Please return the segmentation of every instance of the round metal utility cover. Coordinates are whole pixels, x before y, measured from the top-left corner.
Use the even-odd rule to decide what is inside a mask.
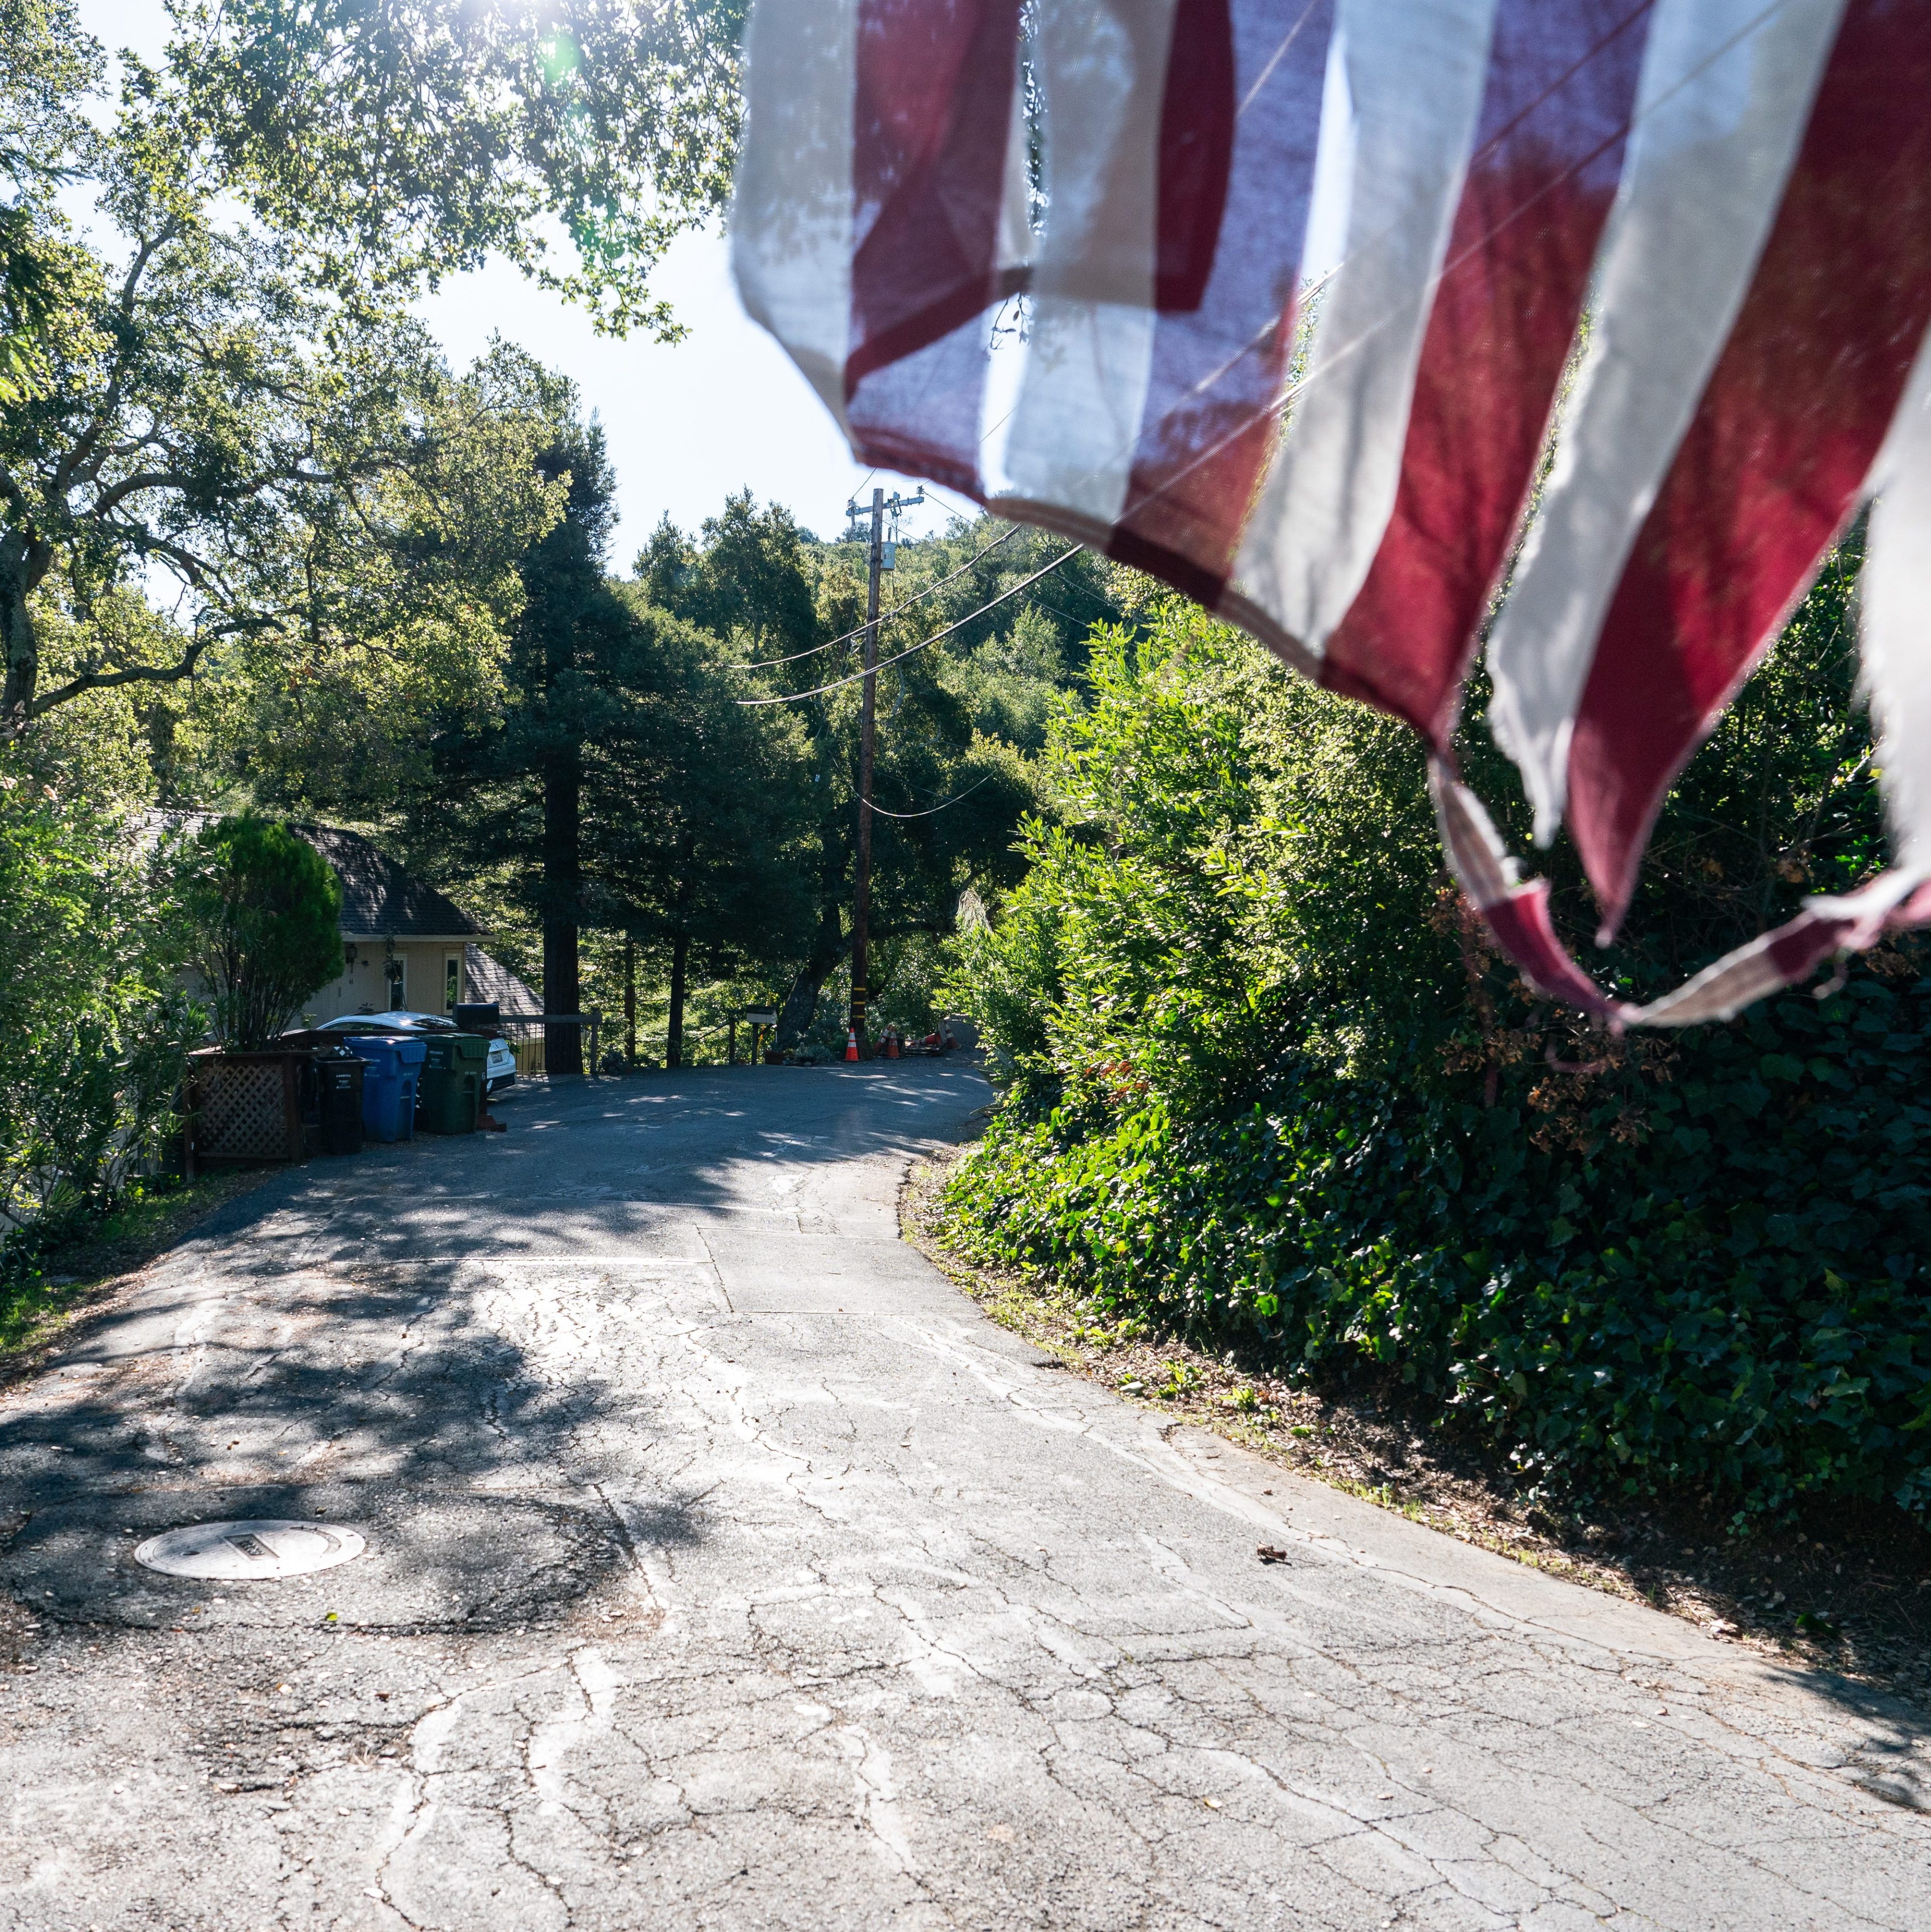
[[[228,1582],[272,1580],[311,1574],[351,1560],[363,1553],[364,1538],[352,1530],[317,1522],[276,1519],[202,1523],[169,1530],[141,1543],[133,1553],[143,1567],[171,1576]]]

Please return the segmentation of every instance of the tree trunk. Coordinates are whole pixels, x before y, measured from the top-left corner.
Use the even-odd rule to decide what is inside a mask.
[[[580,902],[580,847],[581,776],[580,752],[574,742],[551,750],[544,759],[544,1006],[547,1013],[576,1014],[580,1012],[577,921]],[[545,1062],[550,1075],[580,1074],[584,1071],[583,1030],[579,1025],[545,1028]]]
[[[625,944],[624,991],[625,1033],[625,1054],[627,1062],[634,1067],[637,1060],[636,1000],[636,944],[634,934],[626,934]]]
[[[38,549],[16,530],[0,532],[0,650],[4,650],[4,686],[0,686],[0,741],[17,737],[23,734],[38,682],[37,645],[27,602],[29,593],[45,571],[33,568]]]
[[[844,939],[836,903],[826,903],[811,956],[798,975],[781,1010],[777,1025],[775,1045],[781,1052],[793,1047],[813,1021],[820,988],[844,956]]]
[[[671,960],[666,1065],[674,1069],[682,1065],[682,1034],[690,940],[687,932],[679,932],[673,938]]]

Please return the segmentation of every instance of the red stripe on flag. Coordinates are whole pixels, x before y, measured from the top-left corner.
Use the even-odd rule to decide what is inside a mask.
[[[1018,0],[864,0],[859,12],[853,158],[856,244],[852,266],[852,331],[844,377],[853,440],[861,459],[938,476],[961,488],[976,490],[979,410],[986,359],[973,321],[1004,293],[994,270],[1018,46]]]
[[[1162,577],[1210,608],[1220,596],[1271,444],[1306,232],[1333,0],[1180,0],[1162,117],[1158,266],[1160,316],[1126,506],[1108,547],[1110,554]],[[1216,123],[1228,131],[1224,175],[1195,146]]]
[[[1394,510],[1366,581],[1324,652],[1321,682],[1405,719],[1439,748],[1447,741],[1479,626],[1525,502],[1603,225],[1616,191],[1653,0],[1501,0],[1479,130],[1422,349]]]
[[[1499,946],[1538,992],[1617,1024],[1693,1025],[1723,1020],[1766,994],[1805,977],[1833,951],[1868,947],[1888,929],[1910,922],[1927,890],[1912,894],[1910,878],[1885,874],[1846,899],[1812,902],[1791,922],[1725,955],[1660,1000],[1638,1006],[1605,993],[1574,962],[1554,929],[1549,909],[1550,886],[1546,879],[1512,884],[1515,868],[1480,801],[1462,786],[1443,756],[1430,758],[1429,787],[1444,847],[1462,891],[1478,909]]]
[[[1633,550],[1606,617],[1575,724],[1569,759],[1569,822],[1603,909],[1606,934],[1626,912],[1643,848],[1667,789],[1765,648],[1856,503],[1931,316],[1931,10],[1898,0],[1850,0],[1786,194],[1737,323]]]
[[[1618,1016],[1619,1004],[1606,996],[1571,958],[1554,930],[1549,909],[1550,886],[1546,880],[1536,879],[1513,889],[1504,898],[1480,907],[1482,916],[1503,951],[1543,995],[1605,1018]]]
[[[977,312],[949,335],[865,376],[854,392],[846,414],[854,460],[924,478],[982,502],[987,493],[979,460],[986,368],[986,327]]]
[[[1234,134],[1235,58],[1229,0],[1177,0],[1164,94],[1159,153],[1155,302],[1162,311],[1190,312],[1200,308],[1211,274],[1225,208]]]

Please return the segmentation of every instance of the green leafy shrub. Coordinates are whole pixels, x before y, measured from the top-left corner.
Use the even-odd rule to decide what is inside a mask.
[[[1156,1310],[1186,1328],[1255,1335],[1293,1372],[1312,1375],[1366,1365],[1398,1376],[1511,1458],[1527,1484],[1574,1493],[1699,1488],[1760,1511],[1810,1493],[1891,1496],[1914,1508],[1931,1505],[1930,986],[1909,944],[1855,963],[1825,999],[1798,992],[1687,1035],[1612,1036],[1537,1000],[1485,943],[1441,874],[1418,754],[1394,726],[1284,677],[1231,633],[1174,613],[1147,638],[1096,645],[1092,706],[1058,717],[1048,748],[1057,818],[1028,829],[1032,870],[996,924],[960,946],[952,997],[977,1016],[1012,1076],[1004,1106],[947,1193],[955,1237],[982,1255],[1047,1269],[1111,1315]],[[1834,572],[1818,588],[1755,689],[1687,775],[1659,829],[1649,916],[1593,964],[1625,987],[1653,991],[1786,909],[1804,887],[1850,884],[1880,849],[1861,723],[1849,724],[1848,583]],[[1571,926],[1590,916],[1573,862],[1551,855]],[[1495,760],[1471,733],[1464,756],[1496,796]]]
[[[165,891],[121,817],[47,790],[10,756],[0,767],[0,1268],[11,1268],[34,1246],[82,1216],[100,1211],[125,1190],[173,1122],[173,1103],[189,1044],[201,1031],[203,1018],[176,986],[181,934]]]
[[[192,940],[193,963],[208,989],[216,1033],[224,1045],[238,1051],[259,1051],[286,1027],[306,998],[340,974],[340,882],[318,851],[283,824],[250,811],[214,821],[188,842],[181,857],[179,887]]]

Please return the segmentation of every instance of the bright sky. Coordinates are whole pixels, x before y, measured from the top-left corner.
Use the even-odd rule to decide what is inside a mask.
[[[723,237],[709,233],[685,237],[672,248],[654,284],[690,331],[674,347],[598,337],[575,307],[548,294],[500,262],[446,286],[420,308],[454,362],[469,361],[497,331],[571,376],[604,424],[618,478],[622,523],[610,554],[612,563],[625,568],[664,513],[689,531],[720,508],[727,494],[749,486],[759,499],[781,501],[817,535],[835,537],[844,526],[844,504],[868,478],[853,462],[831,416],[774,340],[743,314],[731,283]],[[929,508],[907,518],[908,535],[943,526],[946,512]],[[911,494],[913,481],[881,472],[871,482]]]
[[[621,523],[610,553],[612,566],[623,569],[664,513],[689,531],[720,508],[727,494],[748,486],[760,500],[784,502],[806,526],[826,537],[843,530],[844,502],[865,481],[828,413],[773,339],[743,315],[731,284],[721,235],[687,236],[671,250],[654,285],[690,329],[684,343],[669,347],[598,338],[574,306],[543,292],[500,262],[447,284],[419,310],[455,364],[471,360],[498,332],[571,376],[604,425],[618,480]],[[159,0],[79,0],[82,22],[112,51],[125,46],[157,62],[166,40],[166,17]],[[934,504],[906,519],[907,535],[943,526],[947,513]],[[913,481],[880,472],[875,482],[910,493]]]

